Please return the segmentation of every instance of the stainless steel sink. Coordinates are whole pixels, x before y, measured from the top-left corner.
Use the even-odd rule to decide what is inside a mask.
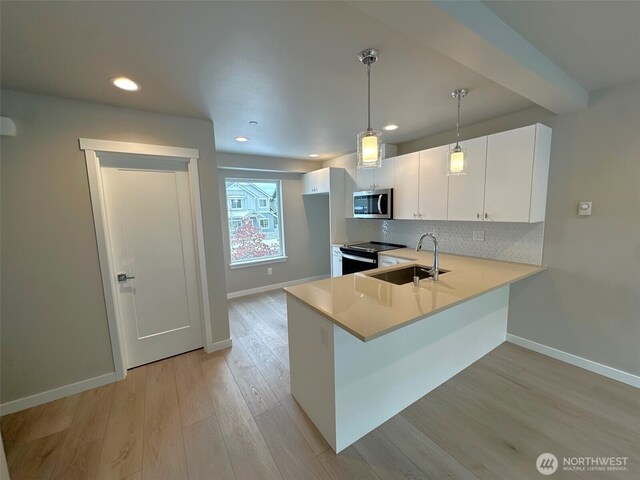
[[[402,285],[410,283],[413,283],[414,275],[422,279],[433,277],[431,276],[430,267],[419,265],[413,265],[405,267],[374,274],[366,274],[369,276],[380,280],[398,285]],[[449,270],[439,269],[439,274],[441,275],[450,271]]]

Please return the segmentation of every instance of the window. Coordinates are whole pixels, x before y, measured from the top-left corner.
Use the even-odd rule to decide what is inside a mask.
[[[233,210],[242,210],[243,207],[242,204],[243,203],[241,198],[230,198],[229,201],[230,208]]]
[[[234,231],[238,229],[242,224],[242,220],[238,219],[231,219],[230,222],[230,231]]]
[[[231,265],[237,265],[250,264],[256,262],[278,260],[285,259],[282,215],[281,194],[281,181],[275,180],[227,179],[225,184],[229,219],[228,225],[231,255]],[[244,210],[242,218],[238,218],[237,210]],[[269,212],[258,214],[256,210],[267,211]]]

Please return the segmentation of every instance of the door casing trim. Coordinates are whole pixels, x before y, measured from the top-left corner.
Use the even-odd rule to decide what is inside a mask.
[[[127,375],[124,344],[122,336],[121,321],[116,297],[115,272],[111,271],[111,251],[109,239],[109,229],[106,214],[99,152],[141,155],[153,157],[168,157],[186,162],[188,169],[195,232],[198,278],[201,309],[201,322],[204,347],[208,348],[213,342],[204,239],[198,165],[199,150],[195,149],[125,142],[79,138],[80,149],[84,151],[88,177],[94,225],[98,250],[99,262],[115,371],[116,380],[123,380]]]

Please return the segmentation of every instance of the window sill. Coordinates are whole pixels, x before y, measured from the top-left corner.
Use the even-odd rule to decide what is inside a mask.
[[[281,256],[279,257],[272,257],[265,259],[250,260],[241,262],[233,263],[229,265],[229,269],[236,269],[256,266],[274,263],[278,263],[287,261],[288,257],[286,256]]]

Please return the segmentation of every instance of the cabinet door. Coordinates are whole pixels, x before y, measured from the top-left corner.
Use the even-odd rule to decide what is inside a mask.
[[[310,172],[303,175],[303,194],[310,194],[329,193],[330,187],[330,173],[329,168],[324,168]]]
[[[446,165],[448,149],[450,147],[445,146],[424,150],[419,153],[419,218],[423,220],[447,220],[448,180],[446,173]]]
[[[322,168],[324,169],[317,170],[311,173],[315,174],[315,189],[316,187],[315,193],[329,193],[330,189],[330,172],[329,168]]]
[[[358,191],[366,191],[373,190],[374,180],[374,168],[357,168],[357,178],[356,182]]]
[[[488,136],[485,199],[485,218],[489,221],[512,222],[528,222],[530,217],[531,195],[536,125],[525,127]]]
[[[394,188],[395,178],[395,157],[391,158],[383,159],[381,168],[377,169],[373,169],[373,181],[375,189],[381,189]]]
[[[395,157],[395,172],[394,207],[393,215],[395,219],[417,219],[418,209],[419,169],[419,151],[404,155]]]
[[[331,269],[332,277],[342,276],[342,257],[340,252],[338,249],[338,253],[333,252],[332,257],[332,267]]]
[[[307,173],[302,176],[303,186],[303,194],[305,195],[312,194],[314,186],[313,188],[314,179],[313,174],[315,172],[311,172]]]
[[[385,267],[396,265],[398,263],[396,259],[396,258],[388,256],[380,255],[378,257],[378,264],[380,268]]]
[[[486,165],[487,137],[481,137],[459,143],[461,147],[466,149],[467,163],[467,173],[463,175],[453,175],[448,177],[448,220],[469,221],[483,219],[484,209],[485,173]],[[448,148],[453,148],[453,144]]]

